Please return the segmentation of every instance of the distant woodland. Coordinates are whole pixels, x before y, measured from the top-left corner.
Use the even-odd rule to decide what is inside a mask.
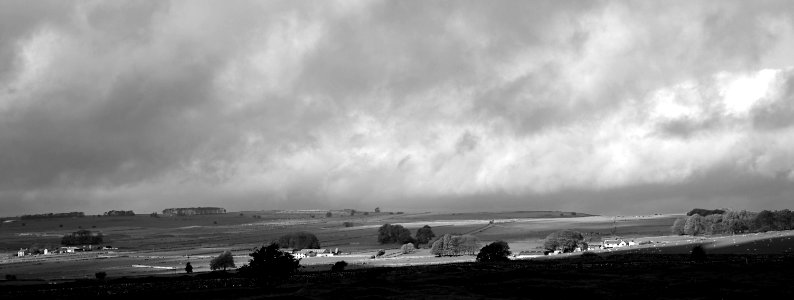
[[[79,217],[83,217],[86,215],[82,212],[70,212],[66,213],[47,213],[41,214],[23,215],[19,218],[23,219],[21,220],[40,219],[58,218]]]

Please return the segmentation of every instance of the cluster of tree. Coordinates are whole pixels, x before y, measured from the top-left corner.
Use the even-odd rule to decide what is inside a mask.
[[[103,215],[106,216],[135,216],[135,214],[132,210],[126,211],[121,210],[119,211],[115,210],[111,210],[109,211],[104,213]]]
[[[696,208],[690,211],[685,215],[690,216],[697,214],[705,217],[706,216],[714,214],[724,214],[726,210],[718,209],[710,210],[706,209]]]
[[[66,213],[49,213],[41,214],[23,215],[20,217],[22,220],[31,219],[42,219],[55,218],[78,217],[83,217],[86,215],[82,212],[68,212]]]
[[[379,228],[378,233],[378,242],[382,244],[395,243],[403,244],[408,243],[415,243],[416,241],[411,235],[410,231],[402,226],[398,225],[384,224]]]
[[[227,250],[221,254],[217,257],[213,258],[210,262],[210,269],[213,271],[221,269],[225,272],[227,268],[235,268],[236,266],[234,262],[233,256],[230,250]]]
[[[704,216],[697,214],[690,215],[686,218],[680,218],[675,220],[671,230],[673,234],[682,235],[702,235],[735,233],[758,232],[781,230],[789,230],[794,229],[794,212],[784,208],[784,210],[772,211],[765,210],[758,213],[754,213],[745,211],[735,211],[729,210],[719,214],[714,213]]]
[[[431,253],[437,256],[447,256],[470,255],[474,255],[481,249],[477,238],[471,235],[465,235],[455,236],[448,234],[446,234],[432,243],[431,249]]]
[[[430,226],[426,225],[417,230],[415,238],[410,236],[411,234],[409,230],[400,225],[385,224],[378,229],[378,242],[382,244],[395,243],[403,244],[412,243],[416,247],[421,244],[428,244],[435,236]]]
[[[276,243],[280,248],[301,249],[317,249],[321,247],[319,240],[314,234],[306,232],[296,232],[281,236]]]
[[[291,274],[297,271],[300,266],[299,259],[295,259],[293,255],[279,250],[279,245],[274,242],[269,245],[258,248],[248,256],[252,256],[248,264],[243,265],[238,271],[241,275],[253,277],[278,279],[287,277]]]
[[[85,245],[101,244],[103,241],[103,237],[102,233],[98,232],[95,233],[88,230],[80,230],[63,236],[61,240],[61,244],[66,246]]]
[[[544,248],[549,251],[559,250],[565,253],[574,251],[577,247],[583,250],[587,249],[588,245],[584,240],[584,236],[579,232],[571,230],[562,230],[549,234],[544,241]]]
[[[219,214],[225,214],[226,212],[225,208],[215,207],[190,207],[186,208],[168,208],[163,210],[162,214],[166,216],[187,216],[196,215]]]
[[[505,261],[509,260],[508,256],[511,254],[509,246],[506,242],[502,241],[496,241],[483,247],[477,255],[476,261],[481,262],[501,261]]]

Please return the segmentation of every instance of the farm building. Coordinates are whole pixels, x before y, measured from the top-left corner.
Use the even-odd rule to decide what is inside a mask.
[[[335,255],[327,249],[304,249],[300,250],[294,251],[292,253],[295,258],[315,257],[329,257]]]
[[[617,240],[604,240],[603,243],[603,248],[605,249],[621,247],[620,244],[621,241]]]
[[[588,246],[588,250],[600,250],[602,249],[602,245],[598,244],[589,244]]]
[[[61,253],[73,253],[79,248],[77,247],[70,246],[68,247],[61,247],[60,250]]]
[[[25,256],[28,251],[28,249],[21,249],[17,252],[17,256],[20,257],[21,257]]]

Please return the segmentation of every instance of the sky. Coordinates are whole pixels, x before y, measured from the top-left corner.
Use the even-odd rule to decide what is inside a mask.
[[[436,211],[563,210],[604,214],[679,213],[695,207],[760,210],[794,208],[794,37],[794,2],[790,1],[121,1],[0,0],[0,204],[3,215],[72,211],[92,213],[123,209],[147,213],[170,207],[219,206],[228,210],[333,209]]]

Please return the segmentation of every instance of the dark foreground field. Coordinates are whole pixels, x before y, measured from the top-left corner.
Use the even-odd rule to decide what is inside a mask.
[[[279,298],[310,299],[345,299],[380,298],[443,299],[520,298],[603,299],[608,298],[671,299],[690,298],[713,299],[757,299],[764,296],[776,296],[780,299],[791,299],[794,294],[794,255],[710,255],[705,262],[691,262],[689,255],[626,254],[584,258],[555,259],[484,264],[472,263],[412,267],[360,269],[334,273],[328,272],[311,272],[298,274],[283,282],[262,282],[245,278],[236,278],[231,275],[202,274],[190,276],[176,276],[108,279],[104,282],[88,281],[55,284],[12,282],[0,283],[0,298],[80,298],[102,296],[122,298],[160,297],[202,299],[225,298],[248,299]]]

